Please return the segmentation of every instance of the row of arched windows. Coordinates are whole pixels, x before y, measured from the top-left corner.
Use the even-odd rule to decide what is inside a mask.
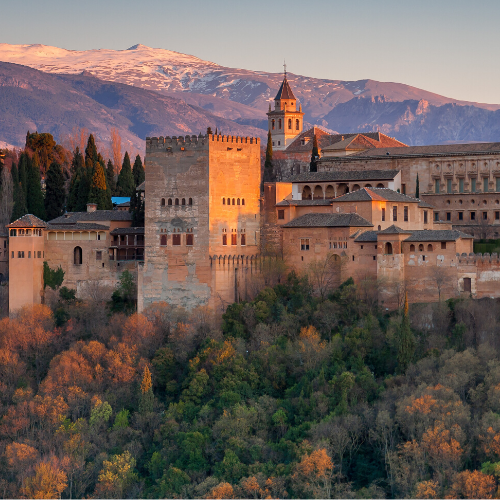
[[[227,198],[227,200],[226,202],[226,198],[222,198],[222,204],[225,205],[245,205],[245,200],[243,197],[240,201],[240,198],[234,199],[236,198]]]
[[[169,199],[162,198],[161,201],[161,206],[173,206],[171,205],[180,206],[178,205],[186,206],[184,205],[192,206],[193,204],[193,200],[194,199],[190,198],[188,200],[186,204],[186,198],[178,199],[180,198],[171,199],[173,198],[167,198]]]
[[[300,123],[299,119],[296,119],[295,122],[295,128],[296,130],[300,130]],[[290,117],[288,120],[288,129],[291,130],[292,130],[292,120]],[[278,119],[278,129],[281,130],[282,126],[282,120],[280,119]],[[272,118],[271,123],[272,130],[275,130],[275,120],[273,119]]]

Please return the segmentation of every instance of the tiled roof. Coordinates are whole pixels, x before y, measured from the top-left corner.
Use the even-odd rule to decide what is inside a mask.
[[[130,201],[122,203],[120,203],[115,206],[119,207],[130,207]]]
[[[128,211],[112,210],[97,210],[93,212],[70,212],[48,222],[51,224],[70,224],[85,221],[125,221],[132,220],[132,215]]]
[[[422,208],[430,208],[430,209],[434,208],[433,205],[430,204],[425,201],[421,200],[419,200],[419,204],[418,206]]]
[[[373,227],[373,225],[367,220],[357,214],[333,214],[311,213],[299,217],[283,225],[284,228],[309,227]]]
[[[278,92],[275,98],[275,100],[279,100],[281,99],[285,100],[292,99],[296,99],[287,80],[286,75],[285,76]]]
[[[374,200],[379,201],[387,201],[411,203],[419,203],[419,200],[416,199],[407,195],[402,194],[387,188],[362,188],[334,199],[335,202],[343,202],[366,201]]]
[[[83,230],[109,230],[109,226],[102,225],[98,224],[88,223],[61,224],[55,224],[49,223],[47,229],[48,230],[78,231]]]
[[[396,225],[392,225],[387,228],[381,231],[379,231],[379,234],[408,234],[413,232],[408,230],[404,230]]]
[[[398,174],[400,170],[376,170],[354,171],[337,170],[339,171],[317,172],[309,172],[298,174],[288,179],[287,182],[295,183],[304,182],[317,182],[340,181],[374,180],[393,180]]]
[[[27,214],[8,225],[5,227],[12,228],[43,228],[47,227],[47,223],[35,216],[31,214]]]
[[[358,242],[377,242],[377,236],[378,232],[376,231],[372,231],[368,230],[370,231],[365,231],[358,236],[356,237],[355,241]]]
[[[143,181],[138,187],[137,185],[136,191],[145,191],[145,181]]]
[[[145,228],[143,227],[130,227],[128,228],[116,228],[112,231],[110,233],[111,235],[132,234],[144,234]]]
[[[474,237],[472,236],[457,230],[420,230],[416,231],[413,231],[410,237],[405,240],[407,242],[422,242],[445,241],[454,241],[460,238],[468,239],[472,239]]]
[[[283,200],[277,203],[276,206],[329,206],[333,204],[334,199],[316,199],[314,200]]]

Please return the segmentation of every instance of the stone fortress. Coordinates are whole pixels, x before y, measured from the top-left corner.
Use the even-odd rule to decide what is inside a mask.
[[[9,311],[14,314],[22,306],[43,301],[43,261],[53,269],[61,266],[65,273],[64,285],[77,290],[78,297],[90,294],[96,286],[115,287],[123,270],[131,271],[137,281],[138,311],[161,300],[191,309],[202,304],[223,309],[230,303],[250,297],[249,285],[260,272],[271,247],[274,258],[282,258],[301,274],[324,264],[336,284],[351,276],[359,283],[370,283],[385,308],[399,307],[402,293],[407,290],[410,302],[431,301],[465,294],[475,297],[500,297],[500,260],[497,254],[474,255],[473,238],[498,237],[500,222],[500,143],[488,143],[409,147],[381,133],[330,134],[317,127],[304,131],[302,111],[286,76],[267,114],[280,181],[261,183],[263,145],[258,138],[211,135],[146,138],[145,181],[138,189],[145,195],[145,228],[131,228],[131,215],[125,210],[101,211],[89,203],[87,212],[69,213],[46,223],[29,214],[7,226],[8,234],[0,234],[5,253],[0,254],[0,274],[9,275]],[[320,157],[313,172],[309,169],[314,136],[318,142]]]

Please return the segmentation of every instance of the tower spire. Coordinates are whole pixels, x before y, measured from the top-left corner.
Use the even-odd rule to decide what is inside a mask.
[[[286,67],[286,62],[284,58],[284,65],[283,63],[284,71],[284,77],[285,79],[287,74]]]

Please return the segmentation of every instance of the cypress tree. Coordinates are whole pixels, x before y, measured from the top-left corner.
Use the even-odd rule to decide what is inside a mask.
[[[135,160],[132,172],[133,174],[135,185],[136,187],[140,185],[141,183],[145,181],[145,173],[141,158],[139,154],[138,154],[135,159]]]
[[[208,127],[207,128],[207,135],[212,135],[213,131],[212,133],[212,130],[210,126]]]
[[[118,177],[117,186],[117,195],[125,197],[132,197],[134,193],[135,189],[135,185],[134,176],[133,177],[129,156],[127,151],[124,157],[122,168]]]
[[[71,166],[71,173],[72,175],[70,184],[67,208],[68,212],[77,211],[78,206],[79,186],[80,181],[83,174],[84,168],[84,161],[83,156],[80,152],[78,146],[74,152],[72,161]]]
[[[317,172],[317,159],[319,158],[319,154],[318,143],[316,134],[314,134],[313,145],[313,147],[311,157],[310,168],[310,172]]]
[[[78,188],[77,201],[73,211],[79,212],[86,211],[87,207],[86,206],[89,200],[89,196],[90,186],[92,178],[92,169],[90,170],[86,167],[81,170],[81,172],[78,184]]]
[[[94,163],[98,161],[98,155],[95,140],[92,134],[90,134],[88,139],[87,146],[85,150],[85,162],[86,164],[88,159],[89,159]]]
[[[64,212],[65,199],[66,195],[64,188],[64,176],[61,167],[57,162],[52,162],[47,172],[46,181],[45,206],[46,216],[49,221],[57,217],[61,216]]]
[[[38,157],[35,153],[31,162],[28,163],[29,167],[27,174],[27,206],[28,212],[43,220],[46,220],[46,215],[44,201],[44,197],[41,185],[41,177]]]
[[[419,177],[417,172],[416,183],[416,192],[415,196],[418,200],[419,198]]]
[[[268,131],[267,143],[265,160],[264,171],[264,182],[272,182],[276,180],[274,172],[273,161],[273,157],[272,140],[271,131]]]
[[[97,210],[107,210],[112,209],[111,196],[110,198],[106,183],[106,177],[104,171],[101,164],[97,161],[94,171],[90,188],[89,197],[89,203],[97,203]]]
[[[106,171],[106,175],[107,185],[110,191],[112,196],[113,196],[116,190],[116,186],[114,174],[114,166],[110,159],[108,161]]]
[[[152,387],[152,380],[150,371],[147,364],[144,369],[142,382],[141,383],[141,391],[140,396],[139,409],[140,413],[148,413],[153,411],[154,401],[154,397]]]
[[[398,353],[397,357],[398,363],[398,370],[400,373],[404,373],[414,358],[415,348],[415,339],[411,330],[408,312],[408,304],[407,293],[405,293],[405,301],[402,320],[398,337]]]
[[[145,209],[145,205],[144,200],[140,192],[136,190],[131,198],[130,207],[129,211],[132,215],[133,220],[132,221],[132,225],[135,227],[144,227]]]
[[[13,199],[14,203],[13,210],[11,216],[11,223],[27,213],[26,203],[26,199],[24,195],[24,191],[19,180],[18,170],[14,162],[11,169],[11,173],[13,184]]]
[[[27,190],[27,172],[28,168],[29,156],[25,153],[21,153],[18,169],[18,182],[20,183],[24,193],[24,197],[26,202]]]

